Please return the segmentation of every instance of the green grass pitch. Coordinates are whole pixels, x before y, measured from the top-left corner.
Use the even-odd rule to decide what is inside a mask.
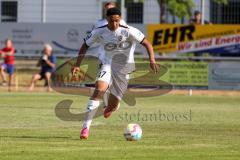
[[[79,133],[82,122],[69,122],[63,121],[57,118],[54,111],[56,104],[63,99],[70,99],[74,101],[71,111],[73,113],[79,113],[85,110],[85,105],[88,98],[81,96],[74,96],[52,93],[0,93],[0,160],[82,160],[80,159],[88,160],[92,159],[105,160],[116,159],[169,160],[239,160],[240,154],[240,97],[212,96],[194,96],[166,95],[149,98],[141,98],[137,99],[137,105],[133,107],[129,107],[125,103],[121,103],[121,108],[108,119],[101,117],[94,120],[91,130],[91,134],[88,140],[79,140]],[[143,130],[143,136],[141,140],[137,142],[129,142],[124,140],[123,133],[124,127],[131,122],[135,122],[140,124]]]

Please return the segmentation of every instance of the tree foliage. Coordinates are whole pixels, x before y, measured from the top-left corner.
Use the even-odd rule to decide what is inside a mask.
[[[175,0],[169,0],[167,4],[167,8],[169,12],[173,15],[178,17],[181,18],[185,17],[185,16],[189,18],[191,15],[192,10],[195,5],[192,0],[181,0],[183,1]]]
[[[186,17],[190,18],[193,9],[195,5],[193,1],[194,0],[157,0],[159,4],[160,10],[160,21],[161,23],[165,23],[166,8],[173,16],[175,16],[181,18]],[[217,3],[227,4],[229,0],[212,0]]]

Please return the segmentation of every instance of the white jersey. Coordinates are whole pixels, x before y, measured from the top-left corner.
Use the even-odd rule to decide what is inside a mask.
[[[115,63],[116,64],[120,64],[124,62],[124,66],[126,66],[126,64],[133,64],[134,62],[134,52],[136,45],[136,43],[142,43],[145,38],[144,34],[142,32],[135,28],[130,26],[124,26],[120,25],[119,28],[114,31],[109,30],[107,26],[107,25],[103,26],[95,29],[89,34],[85,40],[86,45],[89,46],[93,45],[95,43],[100,43],[99,53],[101,54],[99,58],[103,64],[107,64],[112,65],[113,59]],[[131,68],[129,72],[133,71],[132,70]]]
[[[100,52],[102,51],[98,48],[100,48],[100,44],[96,43],[90,47],[88,51],[88,53],[97,57],[101,60],[103,58],[100,56],[104,55]],[[93,26],[92,30],[93,30],[100,27],[104,26],[108,24],[108,21],[105,19],[100,19],[102,20],[98,20]],[[127,26],[126,22],[125,21],[121,19],[120,21],[120,25]]]

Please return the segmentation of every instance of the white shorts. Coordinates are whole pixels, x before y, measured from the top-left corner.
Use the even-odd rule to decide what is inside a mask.
[[[127,89],[129,77],[129,74],[124,74],[120,72],[113,71],[111,68],[111,65],[107,65],[103,64],[101,67],[99,72],[96,78],[96,81],[102,81],[106,82],[109,86],[108,91],[120,100],[122,99],[123,95]]]

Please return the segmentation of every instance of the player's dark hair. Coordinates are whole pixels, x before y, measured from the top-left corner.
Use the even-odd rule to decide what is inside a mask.
[[[195,16],[201,14],[201,12],[197,10],[193,12],[195,13],[194,14]]]
[[[118,8],[114,7],[115,8],[111,8],[107,10],[107,14],[106,15],[108,16],[117,15],[121,16],[121,12]]]
[[[5,46],[9,40],[10,42],[13,46],[13,41],[9,38],[8,37],[5,41]]]
[[[9,41],[11,41],[11,42],[13,41],[9,38],[8,37],[5,41],[5,43]]]

